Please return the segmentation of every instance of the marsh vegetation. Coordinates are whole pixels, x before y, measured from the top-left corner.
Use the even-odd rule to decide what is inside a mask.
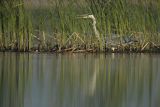
[[[115,51],[122,52],[126,51],[130,52],[153,51],[160,51],[160,45],[159,43],[160,39],[160,1],[156,0],[129,0],[131,1],[123,0],[59,0],[48,0],[44,2],[43,0],[1,0],[0,3],[0,51],[41,51],[62,52],[66,51],[77,52],[98,52]],[[101,40],[98,40],[95,35],[92,28],[92,21],[87,19],[78,19],[77,16],[83,14],[91,14],[95,16],[97,21],[96,26],[100,33]],[[127,37],[136,38],[136,42],[132,43],[123,43],[122,40]],[[113,39],[109,45],[105,42],[111,39],[113,35],[117,35],[118,39],[116,43]],[[113,46],[113,42],[115,42]]]

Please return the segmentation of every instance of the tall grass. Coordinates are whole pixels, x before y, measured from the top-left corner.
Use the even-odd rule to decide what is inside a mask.
[[[94,35],[92,28],[92,21],[87,19],[78,19],[76,15],[87,14],[92,14],[96,17],[97,21],[97,27],[100,32],[102,40],[103,38],[112,36],[113,33],[122,36],[138,35],[142,34],[145,42],[150,41],[157,43],[159,42],[160,18],[160,5],[159,1],[153,0],[139,0],[141,1],[135,0],[128,1],[126,0],[74,0],[47,0],[45,6],[43,3],[35,4],[30,3],[26,0],[13,0],[15,1],[7,0],[1,0],[0,3],[0,50],[7,50],[28,51],[35,48],[41,50],[52,50],[56,45],[61,51],[61,48],[74,47],[81,45],[86,45],[88,48],[97,46],[99,48],[100,46]],[[103,42],[102,46],[105,46],[105,42]]]
[[[0,29],[1,33],[0,46],[2,50],[14,50],[25,51],[29,49],[30,47],[30,41],[31,43],[30,34],[30,26],[29,21],[26,15],[24,7],[24,3],[23,0],[16,0],[12,1],[8,0],[3,0],[5,1],[1,1],[0,6],[1,6],[1,10],[0,12],[1,16],[0,21],[1,19],[1,25]]]

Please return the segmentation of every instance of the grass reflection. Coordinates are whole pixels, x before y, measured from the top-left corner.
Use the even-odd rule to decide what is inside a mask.
[[[31,78],[31,69],[30,69],[32,66],[31,59],[29,54],[28,54],[10,53],[0,53],[1,60],[0,61],[0,79],[0,106],[3,107],[22,107],[24,103],[24,97],[26,88],[26,84],[30,83]]]
[[[50,107],[54,106],[59,107],[103,107],[107,106],[112,107],[128,107],[132,106],[139,107],[154,107],[160,105],[159,101],[160,97],[160,88],[159,84],[160,76],[160,69],[159,65],[160,61],[160,58],[158,54],[106,54],[108,55],[100,54],[92,54],[88,55],[82,54],[31,54],[9,53],[0,53],[0,106],[5,107],[11,106],[14,107],[38,107]]]

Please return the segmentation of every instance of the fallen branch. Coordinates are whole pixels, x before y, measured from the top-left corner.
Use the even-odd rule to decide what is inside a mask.
[[[142,51],[146,48],[149,43],[148,41],[142,48],[141,51]]]

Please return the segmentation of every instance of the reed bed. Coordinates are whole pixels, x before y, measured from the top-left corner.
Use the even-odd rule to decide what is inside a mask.
[[[160,46],[159,42],[160,40],[160,2],[156,0],[117,0],[58,0],[48,0],[44,2],[37,0],[30,1],[24,0],[1,0],[0,3],[0,51],[40,51],[63,52],[104,52],[108,51],[115,52],[124,52],[126,51],[131,52],[154,51],[160,51]],[[92,28],[92,20],[88,19],[80,19],[76,17],[83,14],[91,14],[95,16],[97,23],[97,28],[99,31],[101,40],[98,40],[95,35]],[[111,38],[113,34],[119,38],[118,42],[114,45],[106,43],[106,40]],[[126,37],[132,37],[136,38],[136,43],[123,43],[122,39]]]

